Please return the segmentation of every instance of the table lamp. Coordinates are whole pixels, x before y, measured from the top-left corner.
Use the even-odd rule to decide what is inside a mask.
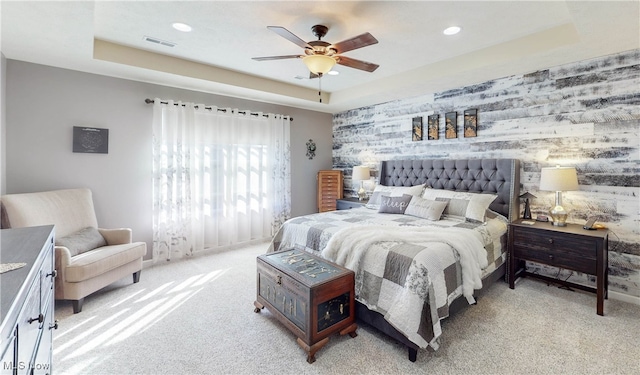
[[[370,169],[366,166],[354,166],[353,168],[352,181],[360,181],[360,188],[358,191],[358,195],[360,202],[366,198],[366,192],[363,185],[365,180],[370,180]]]
[[[568,213],[562,206],[562,191],[567,191],[578,190],[578,186],[577,173],[575,167],[564,167],[556,166],[556,167],[541,168],[540,190],[545,191],[555,191],[555,206],[551,209],[550,214],[553,220],[553,226],[566,226],[566,221]]]

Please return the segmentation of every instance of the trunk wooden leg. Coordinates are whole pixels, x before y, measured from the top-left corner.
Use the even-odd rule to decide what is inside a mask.
[[[340,335],[343,335],[348,334],[353,338],[357,337],[357,331],[356,333],[357,328],[357,324],[355,323],[354,323],[340,331]]]
[[[329,337],[327,337],[310,346],[305,343],[304,341],[299,338],[298,337],[297,342],[308,354],[307,361],[310,365],[311,364],[315,362],[315,353],[323,347],[329,341]]]
[[[259,313],[264,307],[264,305],[263,305],[257,301],[254,301],[254,307],[255,305],[254,311],[255,313]]]

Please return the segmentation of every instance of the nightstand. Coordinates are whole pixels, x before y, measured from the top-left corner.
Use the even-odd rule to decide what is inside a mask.
[[[548,222],[536,222],[530,225],[522,223],[529,220],[518,220],[509,224],[509,287],[513,290],[516,277],[526,275],[570,287],[596,293],[597,301],[597,315],[603,315],[604,300],[607,296],[608,288],[608,230],[585,230],[581,225],[573,224],[568,224],[564,227],[557,227]],[[529,261],[596,276],[596,288],[581,285],[537,274],[533,274],[526,271],[524,261]]]
[[[368,200],[365,200],[361,201],[357,198],[340,198],[342,199],[337,199],[337,210],[343,210],[356,208],[363,207],[367,204]]]

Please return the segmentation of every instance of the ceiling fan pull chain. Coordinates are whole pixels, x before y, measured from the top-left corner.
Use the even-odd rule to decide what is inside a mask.
[[[321,88],[321,84],[323,75],[322,73],[318,73],[319,89],[319,102],[322,103]]]

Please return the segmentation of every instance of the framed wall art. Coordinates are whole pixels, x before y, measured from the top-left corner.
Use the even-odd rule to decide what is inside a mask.
[[[423,139],[422,132],[422,117],[414,117],[412,120],[412,141],[420,141]]]
[[[428,140],[437,140],[439,136],[439,116],[438,114],[434,114],[429,116],[428,117]]]
[[[464,137],[477,137],[477,109],[468,109],[464,111]]]
[[[457,112],[449,112],[445,114],[445,138],[448,139],[453,139],[457,138]]]
[[[93,153],[108,154],[109,133],[109,129],[86,127],[81,127],[73,126],[73,153]]]

